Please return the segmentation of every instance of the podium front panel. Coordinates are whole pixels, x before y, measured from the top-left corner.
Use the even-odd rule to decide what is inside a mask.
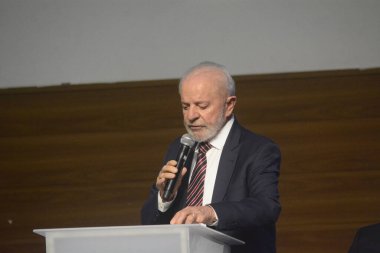
[[[184,239],[182,235],[177,233],[170,234],[166,233],[165,235],[155,234],[149,234],[142,236],[138,234],[134,235],[129,234],[128,236],[123,235],[113,236],[94,236],[90,235],[77,237],[59,237],[54,236],[50,238],[47,238],[47,253],[117,253],[142,252],[140,253],[149,252],[160,252],[160,249],[164,249],[162,252],[170,253],[187,253],[186,245],[181,244]],[[179,242],[177,243],[170,243],[170,247],[168,247],[168,242]]]

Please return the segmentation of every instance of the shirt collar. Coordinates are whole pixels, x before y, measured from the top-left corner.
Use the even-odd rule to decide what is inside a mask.
[[[234,120],[234,116],[232,116],[225,124],[219,132],[214,138],[209,141],[212,146],[217,149],[222,150],[224,146],[227,139],[229,133],[232,127]]]

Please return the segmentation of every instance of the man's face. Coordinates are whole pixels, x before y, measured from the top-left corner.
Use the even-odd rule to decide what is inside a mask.
[[[223,126],[225,124],[226,120],[232,113],[236,97],[229,97],[225,85],[222,83],[223,79],[223,75],[216,70],[204,69],[206,70],[199,70],[187,77],[183,82],[181,96],[182,108],[184,119],[184,124],[187,130],[192,136],[194,140],[200,142],[209,140],[215,136]]]

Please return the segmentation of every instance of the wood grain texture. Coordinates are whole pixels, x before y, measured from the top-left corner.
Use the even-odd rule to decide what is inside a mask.
[[[41,253],[45,251],[43,238],[31,232],[36,228],[135,225],[139,224],[139,210],[160,168],[163,156],[169,143],[184,132],[176,80],[159,81],[81,85],[39,88],[5,89],[0,91],[0,252],[17,253]],[[357,228],[380,221],[380,98],[380,69],[365,71],[350,70],[285,74],[242,76],[236,76],[238,101],[236,115],[239,121],[248,128],[256,132],[270,137],[280,145],[283,157],[280,182],[280,190],[283,209],[278,225],[278,253],[309,252],[347,252]]]

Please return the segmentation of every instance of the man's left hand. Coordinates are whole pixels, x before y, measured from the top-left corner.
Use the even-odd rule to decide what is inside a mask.
[[[215,223],[217,219],[216,216],[215,212],[213,208],[209,206],[188,206],[175,214],[175,215],[170,222],[170,224],[198,224],[202,223],[208,225]]]

